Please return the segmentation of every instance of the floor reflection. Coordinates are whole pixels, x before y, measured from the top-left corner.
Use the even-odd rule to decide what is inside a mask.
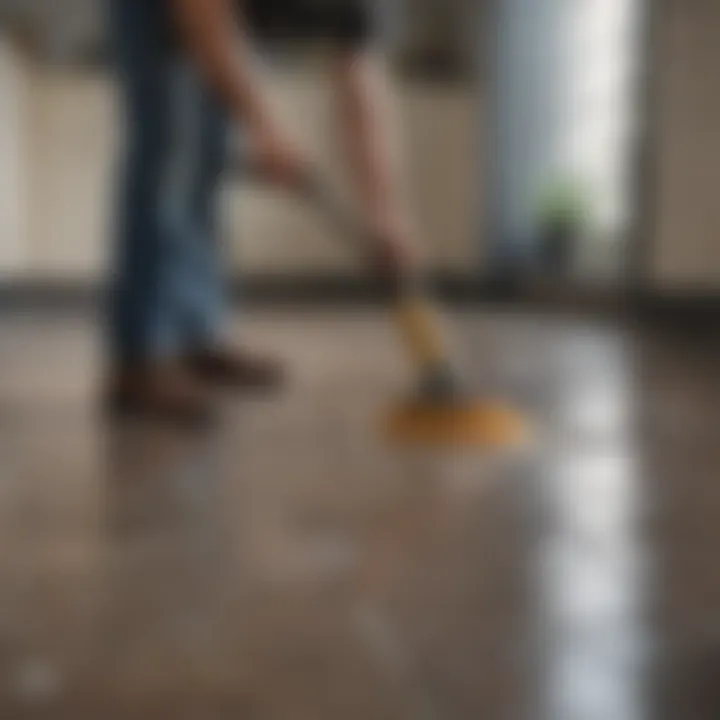
[[[93,327],[81,318],[58,325],[28,321],[4,355],[0,394],[14,409],[0,425],[0,719],[105,720],[275,718],[279,720],[435,720],[715,720],[717,713],[719,576],[715,554],[720,503],[717,358],[681,344],[555,319],[468,315],[463,319],[477,382],[518,400],[539,423],[538,443],[520,456],[502,459],[452,453],[406,453],[387,447],[372,429],[402,379],[377,315],[333,315],[255,322],[267,342],[291,356],[298,376],[286,395],[231,403],[220,424],[209,433],[101,423],[92,406]]]
[[[103,435],[104,465],[103,489],[104,493],[105,529],[108,541],[112,544],[130,540],[144,542],[157,538],[165,541],[193,539],[199,532],[217,526],[212,515],[218,510],[217,494],[222,492],[223,435],[221,431],[194,432],[184,429],[143,424],[106,424]]]
[[[193,434],[186,431],[135,425],[107,426],[104,435],[104,470],[99,543],[101,548],[96,598],[92,620],[91,647],[86,649],[83,672],[86,701],[96,699],[101,703],[128,701],[152,706],[159,696],[180,707],[185,689],[194,689],[209,674],[216,684],[235,682],[225,674],[234,659],[227,656],[230,629],[238,625],[234,622],[233,575],[227,571],[233,565],[234,537],[223,508],[226,476],[223,469],[224,445],[222,433]]]
[[[545,716],[549,720],[638,720],[647,716],[646,684],[648,639],[645,626],[646,578],[646,558],[641,529],[642,508],[640,455],[633,439],[635,404],[634,391],[621,345],[596,346],[589,359],[599,372],[588,373],[588,362],[579,364],[583,372],[564,383],[559,412],[567,435],[561,433],[556,446],[550,452],[541,487],[546,521],[539,552],[541,639]]]

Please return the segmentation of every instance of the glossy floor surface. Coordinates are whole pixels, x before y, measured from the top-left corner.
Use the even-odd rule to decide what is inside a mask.
[[[287,356],[294,382],[276,398],[223,399],[223,419],[214,431],[199,435],[147,427],[112,427],[100,421],[93,405],[98,376],[97,328],[87,318],[15,316],[0,322],[0,717],[62,720],[167,719],[351,720],[412,719],[701,720],[720,717],[720,575],[717,558],[720,518],[719,350],[708,341],[642,331],[607,322],[472,312],[457,315],[457,338],[466,351],[468,373],[485,394],[509,398],[529,412],[538,430],[533,445],[507,456],[388,448],[377,434],[377,419],[407,383],[407,372],[391,332],[377,312],[252,313],[244,325],[256,341]]]

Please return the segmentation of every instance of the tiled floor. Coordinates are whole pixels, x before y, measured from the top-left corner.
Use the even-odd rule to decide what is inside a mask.
[[[717,347],[589,321],[465,312],[456,319],[471,375],[488,394],[508,396],[531,412],[539,430],[534,445],[510,457],[387,448],[376,432],[376,419],[408,380],[392,335],[377,313],[253,313],[247,323],[256,341],[285,353],[292,363],[294,383],[280,398],[228,402],[219,428],[202,436],[139,427],[111,428],[97,420],[92,401],[98,366],[97,330],[83,317],[19,317],[0,322],[0,719],[76,720],[154,719],[367,720],[396,719],[701,720],[720,717],[720,576],[715,555],[720,510]]]

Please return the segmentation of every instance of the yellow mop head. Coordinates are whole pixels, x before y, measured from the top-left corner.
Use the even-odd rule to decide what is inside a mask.
[[[404,404],[390,414],[386,422],[387,435],[392,441],[428,445],[465,445],[483,447],[508,447],[520,442],[526,437],[526,425],[521,415],[504,406],[474,401],[459,387],[447,356],[446,343],[433,309],[424,296],[422,282],[414,272],[409,276],[402,273],[398,278],[398,292],[396,312],[396,322],[412,360],[418,368],[422,383],[421,388],[412,402]],[[355,246],[367,253],[368,232],[359,225],[325,183],[320,178],[310,176],[303,185],[303,194],[323,209],[347,238],[353,240]]]
[[[499,448],[514,447],[524,442],[529,435],[527,424],[523,416],[506,405],[472,399],[464,389],[460,387],[448,360],[444,341],[431,307],[419,296],[405,296],[398,305],[397,320],[411,354],[421,370],[422,385],[415,397],[391,412],[385,422],[385,433],[392,442],[405,444]]]
[[[476,401],[442,404],[435,401],[424,402],[421,397],[390,412],[385,422],[385,434],[390,441],[400,444],[419,445],[434,445],[454,447],[502,448],[515,447],[525,442],[528,436],[528,429],[524,417],[512,409],[499,403]]]

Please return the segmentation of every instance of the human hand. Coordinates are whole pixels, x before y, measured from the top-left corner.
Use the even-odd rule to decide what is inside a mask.
[[[266,124],[250,134],[250,152],[252,171],[264,180],[293,189],[304,184],[310,175],[310,162],[292,139],[271,124]]]
[[[374,219],[371,225],[373,243],[371,259],[374,266],[384,275],[389,275],[394,278],[410,276],[417,272],[421,264],[421,259],[416,240],[417,234],[413,229],[411,222],[399,214],[387,214]]]

